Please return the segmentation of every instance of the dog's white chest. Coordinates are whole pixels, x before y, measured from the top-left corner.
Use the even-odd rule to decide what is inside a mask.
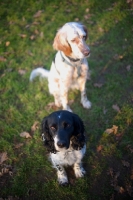
[[[51,154],[51,159],[54,165],[54,163],[57,163],[61,165],[65,165],[63,166],[70,165],[71,166],[72,165],[76,162],[77,158],[74,152],[75,151],[66,151],[64,152],[59,152],[56,154]]]

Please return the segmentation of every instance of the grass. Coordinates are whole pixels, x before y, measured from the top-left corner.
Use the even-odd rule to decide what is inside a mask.
[[[90,0],[82,1],[76,0],[64,1],[52,0],[54,1],[43,0],[35,1],[31,0],[27,1],[25,0],[19,1],[11,0],[13,2],[1,0],[0,7],[0,19],[1,23],[0,30],[0,133],[0,153],[7,153],[7,159],[0,161],[0,197],[4,199],[29,199],[74,200],[78,199],[87,200],[120,200],[133,198],[133,87],[133,16],[133,5],[132,1],[118,0],[117,1],[111,0]],[[87,41],[91,49],[91,57],[88,59],[91,72],[91,80],[87,82],[87,93],[92,105],[91,110],[85,110],[80,104],[80,93],[76,91],[69,92],[70,99],[74,101],[71,107],[83,120],[86,128],[87,144],[87,151],[83,163],[87,173],[85,178],[76,180],[71,169],[68,172],[70,180],[70,185],[66,188],[58,186],[55,172],[47,158],[47,154],[41,140],[39,129],[31,130],[32,125],[37,121],[39,126],[43,117],[55,110],[48,108],[48,104],[54,100],[49,94],[46,80],[40,82],[37,78],[33,83],[29,83],[29,77],[31,70],[39,66],[43,66],[48,69],[55,54],[52,45],[55,34],[59,27],[69,21],[81,21],[87,26],[89,33],[89,38]],[[33,138],[26,139],[20,137],[20,133],[24,131],[29,132]],[[118,127],[117,133],[106,133],[105,129],[111,129],[114,124]]]

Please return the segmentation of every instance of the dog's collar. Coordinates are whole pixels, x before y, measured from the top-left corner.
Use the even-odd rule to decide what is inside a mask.
[[[80,59],[74,59],[68,56],[66,56],[70,61],[75,62],[80,61]]]
[[[77,73],[79,78],[80,77],[81,71],[81,67],[78,65],[74,63],[70,63],[72,62],[77,62],[80,61],[80,64],[82,64],[82,59],[75,59],[71,58],[68,56],[66,56],[71,62],[70,62],[66,59],[65,58],[62,54],[61,50],[60,53],[63,63],[64,62],[70,66],[78,68],[77,69]]]

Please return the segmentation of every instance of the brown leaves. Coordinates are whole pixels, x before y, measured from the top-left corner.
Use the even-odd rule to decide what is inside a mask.
[[[4,175],[5,174],[10,174],[8,175],[13,176],[12,168],[11,165],[7,165],[6,164],[2,165],[0,172],[0,177]]]
[[[3,152],[1,153],[0,154],[0,164],[1,164],[6,160],[8,159],[7,152]]]
[[[118,185],[118,179],[120,175],[120,172],[119,171],[115,173],[113,169],[111,168],[110,167],[107,173],[107,174],[111,176],[111,186],[113,186],[115,191],[116,191],[121,194],[125,192],[125,189],[121,186]]]
[[[48,112],[50,109],[56,110],[57,108],[54,102],[51,102],[49,103],[45,106],[45,108]]]
[[[124,160],[122,160],[122,163],[124,167],[130,167],[130,163]]]
[[[31,126],[31,130],[30,133],[25,131],[24,132],[22,132],[19,134],[20,135],[20,137],[26,138],[27,140],[28,138],[32,138],[33,135],[34,133],[38,129],[39,122],[37,121],[34,122],[34,124]],[[30,133],[31,133],[31,134]],[[32,135],[32,136],[31,136]]]
[[[115,111],[120,112],[120,109],[118,105],[116,104],[111,107],[115,110]]]
[[[117,134],[118,128],[118,126],[114,125],[113,124],[112,128],[107,129],[104,131],[108,134],[112,134],[110,133]]]
[[[36,12],[33,17],[35,18],[39,18],[41,16],[42,10],[40,10]]]
[[[94,87],[96,87],[100,88],[104,85],[101,83],[94,83]]]
[[[0,60],[1,62],[5,62],[6,60],[6,58],[2,56],[0,56]]]
[[[26,38],[28,36],[25,34],[20,34],[18,35],[22,38]]]
[[[34,133],[38,128],[39,122],[37,121],[35,121],[33,125],[32,124],[31,129],[32,133]]]
[[[27,132],[22,132],[21,134],[20,132],[20,137],[27,138],[25,139],[30,138],[31,138],[31,135]]]
[[[20,69],[19,68],[18,72],[21,76],[22,75],[26,74],[26,70]]]
[[[103,148],[102,144],[101,146],[100,144],[97,148],[97,152],[101,152],[101,151]]]
[[[6,41],[6,44],[4,45],[9,46],[10,45],[10,41]]]

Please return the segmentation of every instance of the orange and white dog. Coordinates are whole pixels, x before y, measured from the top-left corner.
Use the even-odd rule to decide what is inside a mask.
[[[56,54],[54,59],[52,63],[50,71],[47,70],[43,68],[39,68],[35,69],[31,72],[30,78],[30,82],[31,81],[37,76],[48,78],[49,93],[53,95],[55,100],[55,104],[58,108],[62,106],[64,110],[72,111],[68,104],[68,93],[69,89],[75,89],[73,88],[80,90],[81,94],[81,102],[83,106],[83,107],[88,109],[91,107],[91,103],[87,98],[86,91],[85,87],[88,73],[88,63],[86,58],[90,55],[90,50],[88,46],[85,41],[86,41],[87,37],[87,31],[86,27],[82,24],[77,22],[68,22],[70,23],[66,23],[63,27],[59,29],[54,39],[54,43],[53,44],[54,49],[58,51]]]

